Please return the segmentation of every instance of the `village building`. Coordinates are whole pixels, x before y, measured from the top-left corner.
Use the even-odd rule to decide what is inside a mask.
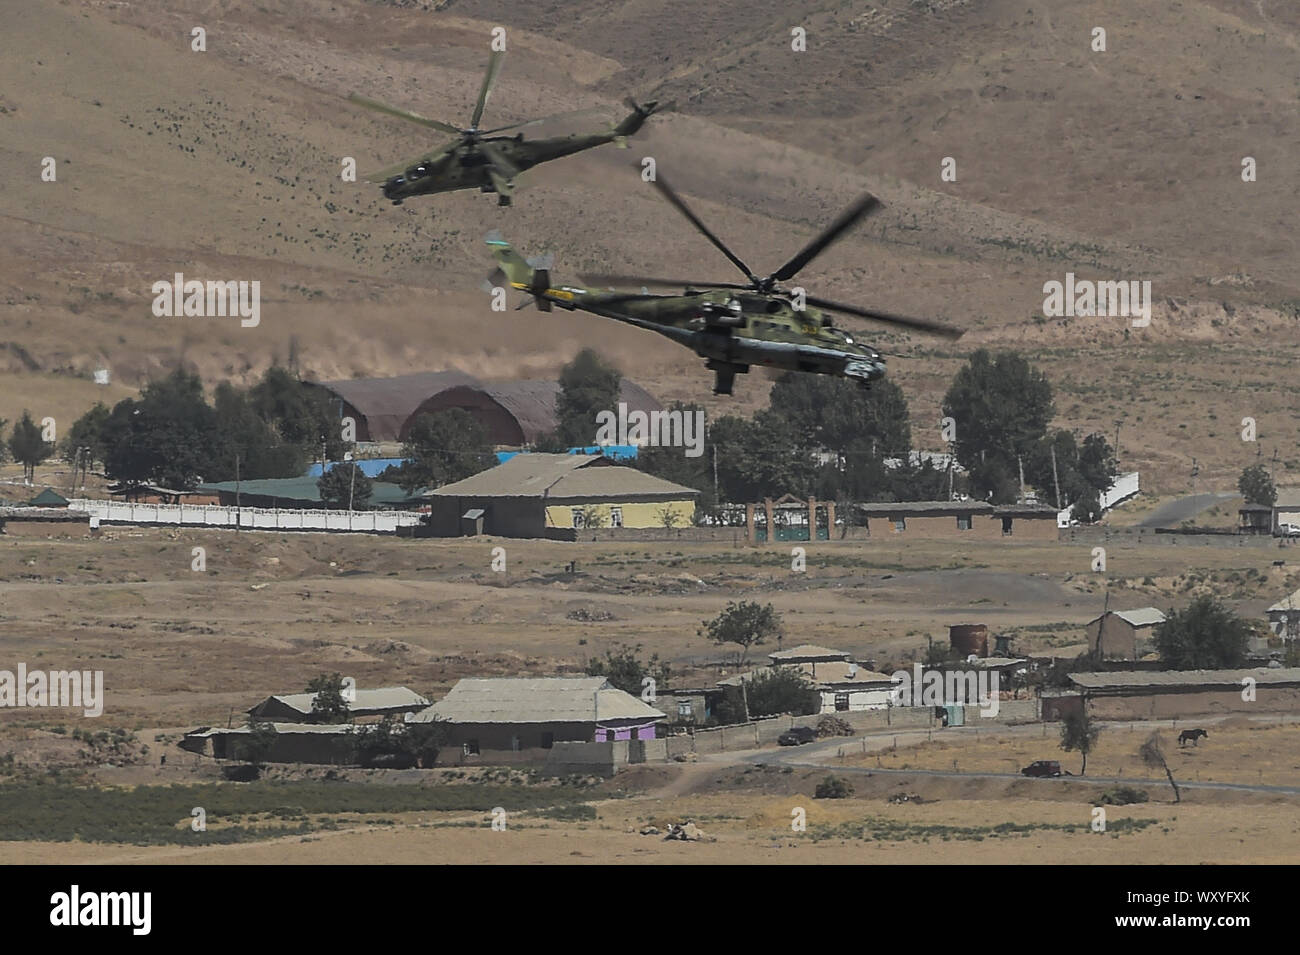
[[[1086,706],[1093,717],[1109,720],[1180,719],[1196,716],[1238,713],[1293,712],[1300,708],[1300,668],[1261,667],[1252,669],[1166,671],[1120,671],[1071,673],[1069,690],[1042,694],[1042,716],[1043,720],[1057,720]]]
[[[718,681],[718,687],[738,687],[776,669],[795,669],[802,673],[808,682],[816,687],[820,700],[819,713],[849,712],[885,708],[896,703],[898,688],[889,675],[872,671],[853,662],[849,653],[819,646],[806,644],[769,654],[769,667],[753,669]]]
[[[199,490],[213,496],[214,502],[226,506],[274,509],[339,508],[322,501],[315,477],[285,478],[218,482],[199,485]],[[357,502],[356,509],[416,509],[422,500],[409,494],[398,485],[386,482],[371,481],[371,497],[364,504],[364,508]],[[341,506],[346,509],[346,501]]]
[[[416,418],[423,414],[454,409],[466,410],[484,428],[494,446],[519,447],[533,443],[555,431],[559,422],[556,407],[559,386],[556,380],[513,380],[483,381],[459,371],[447,370],[381,378],[352,379],[310,383],[328,393],[331,407],[339,419],[350,416],[356,423],[356,441],[376,443],[405,441]],[[663,410],[659,402],[643,388],[626,378],[620,382],[620,399],[629,409],[648,412]]]
[[[352,692],[352,699],[347,701],[349,716],[353,718],[396,716],[416,713],[428,707],[431,701],[405,686],[370,689],[357,689]],[[321,715],[314,710],[315,692],[269,696],[248,711],[250,721],[263,721],[293,723],[321,723]]]
[[[518,454],[505,462],[463,480],[426,492],[423,498],[431,507],[428,520],[433,536],[447,537],[475,533],[512,537],[575,539],[577,532],[588,527],[611,529],[681,528],[693,525],[698,491],[657,478],[631,467],[617,465],[599,454]]]
[[[1153,641],[1155,627],[1166,622],[1165,614],[1153,606],[1134,610],[1108,611],[1086,624],[1087,640],[1090,652],[1104,659],[1117,659],[1135,661],[1148,652]]]
[[[856,504],[852,515],[845,518],[858,525],[854,529],[872,538],[902,539],[1051,540],[1059,540],[1056,509],[1037,503],[994,505],[985,501],[959,500]]]
[[[1278,487],[1276,491],[1276,499],[1272,508],[1272,529],[1276,529],[1283,525],[1294,527],[1300,527],[1300,487]]]
[[[408,723],[447,721],[450,733],[438,763],[545,761],[548,750],[561,743],[605,743],[655,740],[657,723],[666,719],[666,713],[611,685],[605,677],[566,678],[462,678],[441,700],[409,718]]]
[[[1274,528],[1273,519],[1274,508],[1268,505],[1256,504],[1245,504],[1237,510],[1239,517],[1238,532],[1245,534],[1271,534]]]
[[[1270,606],[1266,612],[1270,630],[1276,636],[1287,641],[1294,640],[1300,637],[1300,589]]]

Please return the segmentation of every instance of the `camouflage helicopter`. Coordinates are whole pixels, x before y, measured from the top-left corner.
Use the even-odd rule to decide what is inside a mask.
[[[540,310],[550,311],[553,306],[584,311],[657,332],[693,350],[715,374],[714,394],[731,395],[736,373],[747,373],[752,365],[850,378],[865,387],[885,373],[885,362],[879,352],[836,327],[824,309],[956,339],[963,331],[940,323],[840,303],[809,295],[802,289],[781,287],[857,222],[883,205],[875,197],[865,194],[783,266],[765,278],[760,278],[700,221],[660,176],[653,183],[680,212],[749,279],[748,283],[709,282],[617,276],[587,276],[588,281],[613,285],[684,287],[682,295],[660,295],[551,284],[548,261],[525,259],[495,232],[486,237],[500,266],[488,279],[489,287],[508,285],[529,295]]]
[[[468,128],[462,129],[353,93],[348,99],[356,104],[455,136],[460,138],[407,162],[397,164],[364,177],[368,181],[382,184],[383,195],[397,205],[414,196],[477,188],[486,193],[497,193],[499,205],[509,206],[515,187],[514,178],[530,167],[612,142],[626,147],[626,138],[637,133],[646,119],[660,108],[656,101],[640,105],[630,99],[626,101],[633,112],[607,132],[540,139],[525,142],[522,132],[511,136],[496,135],[563,117],[594,113],[594,109],[564,113],[485,130],[478,128],[488,98],[496,82],[505,53],[493,52]]]

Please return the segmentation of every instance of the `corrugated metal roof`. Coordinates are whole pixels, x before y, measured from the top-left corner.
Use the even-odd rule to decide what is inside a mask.
[[[426,707],[431,703],[427,698],[404,686],[369,689],[355,689],[355,699],[349,702],[349,710],[409,709],[416,707]],[[268,698],[279,702],[306,715],[312,712],[316,693],[301,693],[299,694],[276,695]]]
[[[779,661],[794,661],[804,659],[832,659],[847,660],[850,656],[849,652],[830,649],[817,645],[805,644],[787,650],[779,651],[768,654],[768,658]]]
[[[857,505],[858,509],[868,516],[878,515],[885,516],[916,514],[978,514],[993,513],[994,507],[986,501],[926,501],[879,503],[866,503]]]
[[[319,478],[305,477],[232,481],[200,484],[198,489],[207,492],[225,492],[233,494],[237,491],[241,495],[268,497],[292,501],[320,503],[321,499],[317,482]],[[405,503],[411,500],[411,496],[398,485],[386,482],[371,481],[372,495],[367,503],[393,505]]]
[[[427,497],[485,498],[490,497],[546,497],[550,499],[619,499],[631,496],[659,495],[677,497],[695,496],[700,492],[646,474],[633,468],[609,464],[607,458],[597,455],[553,454],[530,453],[516,455],[500,465],[459,481],[428,492]]]
[[[1274,507],[1285,509],[1295,509],[1300,508],[1300,487],[1279,487],[1275,489],[1277,495]]]
[[[1243,679],[1248,677],[1261,684],[1279,684],[1300,683],[1300,668],[1263,668],[1219,670],[1085,672],[1069,674],[1069,679],[1083,689],[1117,689],[1126,688],[1200,686],[1241,686]]]
[[[1161,624],[1167,620],[1164,613],[1155,607],[1147,607],[1132,610],[1114,611],[1115,615],[1131,625],[1137,627]]]
[[[1288,612],[1300,610],[1300,590],[1297,590],[1282,600],[1270,606],[1266,612]]]
[[[458,723],[515,723],[598,722],[622,719],[656,720],[665,718],[665,714],[624,691],[613,688],[604,677],[583,677],[579,678],[466,678],[459,681],[443,699],[410,718],[410,722],[428,722],[436,717]]]
[[[454,369],[382,378],[365,378],[311,383],[328,390],[343,399],[365,417],[371,441],[398,441],[401,429],[410,416],[422,403],[444,390],[461,385],[479,385],[478,379]]]

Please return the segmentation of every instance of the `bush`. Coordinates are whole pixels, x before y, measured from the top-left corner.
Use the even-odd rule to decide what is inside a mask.
[[[829,774],[824,780],[817,784],[814,795],[818,799],[836,799],[847,798],[853,794],[854,788],[845,779]]]
[[[816,725],[816,733],[818,737],[850,736],[854,735],[853,727],[843,719],[830,715],[820,717]]]
[[[1145,790],[1141,790],[1127,785],[1114,787],[1103,792],[1098,802],[1107,805],[1126,805],[1138,803],[1144,803],[1148,801],[1148,794]]]

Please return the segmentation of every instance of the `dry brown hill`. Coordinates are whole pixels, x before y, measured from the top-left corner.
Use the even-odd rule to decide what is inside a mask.
[[[331,377],[455,366],[477,374],[550,374],[582,344],[597,345],[662,396],[748,410],[765,401],[766,379],[750,375],[732,401],[708,397],[709,379],[697,359],[650,335],[567,313],[492,313],[478,284],[491,266],[481,236],[494,227],[528,252],[554,252],[561,277],[594,268],[727,278],[729,266],[637,177],[639,159],[647,154],[752,265],[773,268],[855,194],[869,188],[889,207],[800,277],[820,293],[946,318],[971,330],[956,346],[879,331],[878,338],[911,402],[918,441],[937,444],[938,402],[961,358],[977,345],[1022,347],[1047,370],[1058,390],[1058,423],[1084,431],[1121,425],[1121,462],[1168,491],[1186,487],[1191,454],[1204,463],[1200,483],[1229,483],[1255,449],[1238,440],[1241,416],[1257,417],[1265,453],[1280,449],[1280,478],[1299,470],[1289,369],[1300,302],[1295,234],[1299,8],[1279,0],[1038,4],[1001,0],[803,4],[799,14],[774,1],[584,0],[578,3],[177,0],[58,3],[41,0],[7,11],[0,71],[0,371],[0,418],[28,408],[69,422],[98,396],[113,401],[180,359],[212,380],[249,380],[296,344],[306,372]],[[371,184],[341,182],[340,159],[351,155],[363,172],[419,152],[437,138],[344,102],[353,89],[456,123],[468,118],[494,24],[509,28],[510,56],[488,110],[492,122],[596,105],[619,118],[623,95],[678,100],[678,112],[655,117],[627,152],[609,147],[537,170],[511,210],[470,192],[389,206]],[[1071,270],[1088,277],[1151,279],[1157,304],[1151,328],[1127,329],[1122,319],[1041,320],[1042,284]],[[261,280],[262,325],[246,330],[235,320],[153,318],[149,286],[175,273]],[[1258,160],[1259,182],[1241,182],[1242,156]],[[39,180],[43,156],[58,160],[58,182]],[[939,180],[942,157],[957,159],[958,182]],[[115,383],[103,389],[89,380],[94,367],[109,367]],[[791,27],[807,29],[808,51],[790,50]],[[1107,53],[1090,51],[1090,30],[1107,29]],[[207,30],[207,53],[190,51],[192,27]]]

